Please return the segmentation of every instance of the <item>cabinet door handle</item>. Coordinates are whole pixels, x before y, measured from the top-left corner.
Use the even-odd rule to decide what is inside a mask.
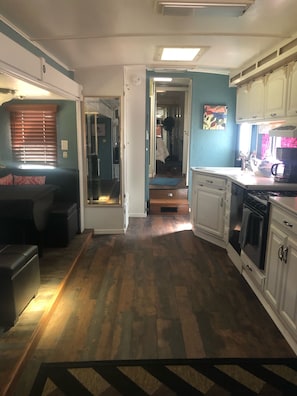
[[[283,253],[284,248],[283,245],[279,247],[278,252],[278,257],[282,262],[283,258],[283,255],[284,251]]]
[[[287,263],[288,253],[288,247],[287,247],[283,249],[283,262],[286,263]]]
[[[288,227],[292,228],[293,226],[294,225],[285,220],[283,220],[284,225],[286,225]]]
[[[221,200],[220,206],[223,207],[224,201],[222,197]]]

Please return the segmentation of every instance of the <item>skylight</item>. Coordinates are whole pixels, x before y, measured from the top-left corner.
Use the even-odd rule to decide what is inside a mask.
[[[172,78],[170,77],[154,77],[154,81],[161,82],[171,82],[172,80]]]
[[[200,50],[200,48],[189,48],[185,47],[187,48],[163,48],[161,59],[163,61],[193,61],[198,54]]]

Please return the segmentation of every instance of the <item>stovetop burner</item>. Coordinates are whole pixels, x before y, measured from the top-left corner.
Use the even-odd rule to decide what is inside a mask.
[[[245,202],[249,204],[251,206],[263,212],[267,211],[268,202],[270,197],[297,197],[297,191],[260,191],[254,190],[256,191],[251,191],[247,194]]]
[[[297,195],[297,191],[251,191],[249,194],[262,201],[268,201],[270,197],[296,197]]]

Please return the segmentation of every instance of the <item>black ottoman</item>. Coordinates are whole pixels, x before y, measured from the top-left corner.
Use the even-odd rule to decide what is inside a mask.
[[[9,327],[14,325],[18,319],[18,317],[34,296],[36,295],[40,285],[40,273],[39,264],[38,247],[34,245],[2,245],[0,248],[0,325],[4,327]]]
[[[78,222],[77,205],[78,204],[74,203],[59,202],[54,204],[52,208],[48,219],[48,223],[45,232],[45,245],[49,247],[66,247],[68,244],[78,231]]]

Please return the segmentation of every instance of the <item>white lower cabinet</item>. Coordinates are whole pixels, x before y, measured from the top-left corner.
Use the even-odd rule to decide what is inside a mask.
[[[277,201],[271,202],[270,219],[265,265],[265,270],[260,270],[243,251],[240,255],[230,250],[228,242],[230,215],[230,207],[232,184],[227,177],[215,177],[211,175],[193,172],[192,185],[191,215],[192,229],[196,236],[227,249],[229,257],[245,279],[297,356],[297,213],[297,203],[291,210]]]
[[[270,229],[268,237],[268,243],[266,263],[266,278],[264,290],[264,294],[267,301],[281,321],[284,325],[287,331],[297,340],[297,241],[297,219],[292,221],[293,215],[286,211],[278,208],[272,207],[272,213]]]
[[[195,235],[203,238],[220,246],[226,246],[226,230],[225,225],[226,203],[226,179],[209,176],[197,175],[196,173],[193,177],[192,201],[191,199],[192,209],[191,207],[193,231]]]
[[[196,201],[196,209],[195,226],[200,229],[204,231],[214,235],[218,237],[223,237],[224,225],[224,202],[225,192],[220,190],[205,188],[197,188]]]

